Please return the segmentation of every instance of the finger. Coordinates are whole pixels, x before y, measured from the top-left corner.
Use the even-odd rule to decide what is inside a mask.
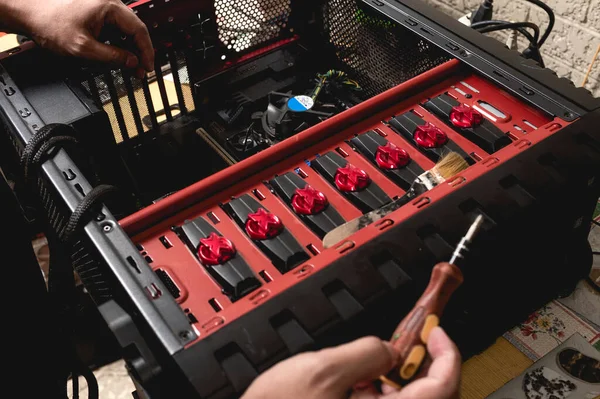
[[[460,379],[461,356],[457,348],[444,331],[440,327],[436,327],[431,333],[428,342],[428,350],[433,360],[427,376],[444,382],[453,386],[458,386]]]
[[[375,337],[366,337],[337,347],[320,351],[319,355],[326,368],[330,372],[329,377],[339,388],[344,390],[351,387],[360,382],[376,379],[380,375],[389,371],[394,366],[394,350],[389,343],[383,341]]]
[[[126,50],[113,46],[101,43],[92,37],[91,36],[85,39],[85,43],[78,47],[74,55],[94,61],[97,61],[111,64],[115,66],[131,68],[135,68],[139,63],[138,57],[134,54]]]
[[[125,34],[133,37],[136,46],[140,52],[141,65],[149,72],[154,69],[154,52],[151,40],[146,25],[126,6],[120,2],[109,8],[106,18],[108,22],[117,26]]]
[[[144,68],[138,67],[135,71],[135,76],[140,79],[143,79],[146,74],[146,70]]]
[[[383,390],[387,394],[384,399],[450,399],[455,397],[458,391],[460,381],[461,359],[460,354],[454,344],[441,328],[437,327],[431,333],[428,342],[428,350],[432,358],[432,363],[426,377],[415,381],[409,384],[400,391],[392,393],[392,390],[388,389]]]

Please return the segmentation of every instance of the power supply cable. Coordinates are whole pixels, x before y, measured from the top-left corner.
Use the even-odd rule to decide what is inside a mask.
[[[471,27],[478,30],[479,32],[483,33],[500,30],[510,29],[514,29],[518,31],[524,35],[533,45],[537,45],[539,39],[540,31],[539,27],[535,23],[527,22],[511,22],[496,20],[489,20],[487,21],[483,21],[472,24]],[[529,33],[525,28],[529,28],[533,30],[534,34]],[[491,27],[495,28],[491,30],[487,29]]]
[[[544,10],[547,14],[549,18],[548,26],[546,28],[538,43],[538,49],[543,45],[550,34],[554,26],[555,20],[555,16],[553,10],[546,4],[539,0],[525,0],[531,3],[536,5]]]
[[[530,44],[521,54],[526,58],[530,58],[538,62],[544,68],[544,63],[539,48],[539,35],[540,31],[538,26],[531,22],[510,22],[494,20],[489,21],[483,21],[473,24],[472,27],[481,33],[485,33],[502,30],[510,29],[514,29],[527,38]],[[533,36],[526,28],[533,29]]]
[[[491,20],[493,13],[493,0],[484,0],[477,10],[472,14],[470,21],[472,26],[476,23]]]

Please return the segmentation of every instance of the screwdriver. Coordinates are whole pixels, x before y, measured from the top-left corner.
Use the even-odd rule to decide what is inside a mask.
[[[455,249],[449,262],[440,262],[434,266],[428,286],[411,311],[400,323],[394,332],[390,342],[397,353],[397,366],[385,375],[379,376],[382,382],[397,389],[412,379],[420,368],[426,356],[426,346],[431,330],[438,325],[444,309],[452,294],[463,283],[463,275],[456,262],[464,258],[464,253],[468,250],[467,246],[480,228],[484,218],[479,214]]]

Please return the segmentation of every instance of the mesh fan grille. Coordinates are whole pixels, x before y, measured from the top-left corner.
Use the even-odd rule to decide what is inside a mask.
[[[102,107],[108,115],[115,137],[115,141],[119,143],[150,131],[161,123],[166,121],[163,102],[158,83],[155,79],[147,84],[125,71],[113,70],[100,75],[95,76],[82,83],[83,86]],[[167,102],[173,117],[193,111],[195,107],[185,56],[183,52],[171,51],[165,59],[166,66],[161,70],[155,72],[162,77],[165,84]]]
[[[278,37],[282,28],[286,27],[291,9],[290,0],[216,0],[215,5],[215,11],[220,40],[229,48],[239,52],[271,39]]]
[[[323,12],[326,33],[329,40],[334,47],[338,58],[353,71],[353,75],[359,82],[368,96],[376,95],[439,65],[448,60],[442,51],[423,40],[413,33],[386,20],[368,15],[358,8],[355,0],[329,0],[324,7]]]

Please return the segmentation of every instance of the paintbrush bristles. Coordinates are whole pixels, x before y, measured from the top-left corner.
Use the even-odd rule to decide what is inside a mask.
[[[445,179],[449,179],[455,176],[469,167],[469,165],[463,157],[459,154],[455,152],[451,152],[444,156],[443,156],[433,169],[436,172]]]

